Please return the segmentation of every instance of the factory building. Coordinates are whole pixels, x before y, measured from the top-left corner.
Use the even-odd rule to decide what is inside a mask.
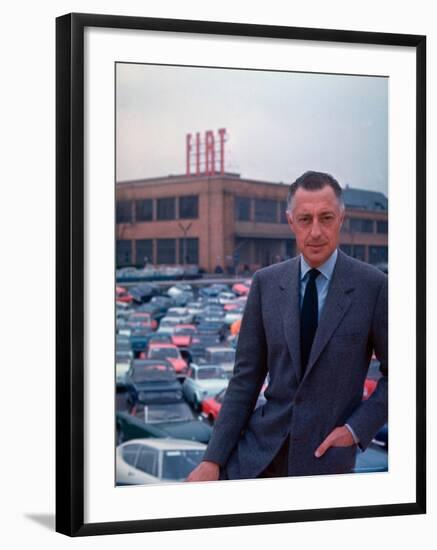
[[[191,174],[187,167],[187,174],[122,182],[116,183],[116,213],[117,267],[130,265],[141,267],[146,263],[157,265],[196,265],[208,272],[241,270],[245,268],[251,271],[296,255],[295,239],[289,228],[285,214],[288,184],[247,179],[225,171]],[[388,262],[388,200],[382,193],[345,187],[346,216],[341,235],[341,248],[350,255],[375,265]]]

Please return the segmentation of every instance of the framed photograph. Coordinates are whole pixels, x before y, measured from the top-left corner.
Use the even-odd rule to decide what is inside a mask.
[[[88,14],[69,14],[56,19],[57,229],[56,531],[77,536],[416,514],[426,512],[425,322],[426,44],[425,36]],[[204,464],[213,464],[214,475],[199,474]],[[393,366],[388,384],[388,355]]]

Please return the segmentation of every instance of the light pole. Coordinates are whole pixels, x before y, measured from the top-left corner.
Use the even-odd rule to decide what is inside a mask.
[[[192,224],[191,222],[185,226],[180,222],[178,222],[179,227],[181,230],[183,234],[183,248],[182,246],[183,252],[183,265],[184,275],[183,275],[185,278],[186,255],[186,242],[187,234]]]

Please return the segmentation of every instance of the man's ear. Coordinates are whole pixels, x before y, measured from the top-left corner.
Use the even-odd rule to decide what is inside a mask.
[[[292,232],[295,233],[294,229],[293,220],[291,215],[288,210],[286,213],[286,215],[288,224]]]

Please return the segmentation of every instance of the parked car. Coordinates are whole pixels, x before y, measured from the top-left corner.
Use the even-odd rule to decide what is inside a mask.
[[[124,352],[116,352],[116,382],[117,386],[124,387],[125,385],[125,377],[131,366],[131,361],[132,359],[131,354]]]
[[[221,342],[226,336],[228,332],[228,328],[226,324],[225,324],[223,320],[219,321],[202,321],[197,325],[197,335],[213,335],[219,338]]]
[[[141,283],[130,288],[130,293],[132,296],[134,301],[139,303],[148,302],[150,301],[152,297],[159,294],[159,286],[148,283]]]
[[[135,439],[118,446],[116,450],[116,485],[136,485],[154,483],[179,482],[184,481],[191,471],[199,464],[203,457],[206,448],[206,444],[180,439],[170,438],[166,439]]]
[[[167,310],[166,318],[174,318],[178,320],[178,324],[191,324],[193,321],[193,315],[189,313],[188,309],[184,307],[172,307]]]
[[[375,390],[377,385],[377,381],[373,379],[366,378],[363,390],[363,400],[367,400],[372,394]]]
[[[196,328],[195,325],[189,324],[182,324],[176,326],[172,335],[171,336],[171,340],[173,344],[179,347],[187,347],[191,345],[192,339],[196,332]]]
[[[223,292],[222,292],[218,295],[219,303],[224,306],[224,305],[231,304],[235,303],[236,299],[236,295],[233,292],[225,291]]]
[[[226,372],[232,372],[234,367],[235,361],[235,356],[236,350],[232,348],[223,346],[221,347],[210,347],[206,348],[205,353],[205,363],[221,365]]]
[[[210,396],[216,395],[218,392],[227,387],[229,380],[229,374],[219,365],[210,364],[208,365],[200,365],[192,364],[189,368],[184,382],[182,386],[182,390],[186,400],[191,404],[196,411],[201,409],[201,404],[202,400]]]
[[[132,295],[123,287],[119,286],[116,286],[116,301],[129,304],[132,303],[133,299]]]
[[[116,412],[116,430],[118,443],[137,438],[167,438],[172,437],[208,443],[212,432],[211,426],[194,415],[188,404],[183,400],[182,395],[178,400],[162,395],[147,403],[138,403],[131,412],[121,411]]]
[[[168,361],[160,359],[161,360],[134,360],[126,374],[124,382],[128,393],[128,403],[132,408],[138,403],[144,403],[152,401],[156,398],[172,398],[177,400],[182,398],[181,388],[172,365]]]
[[[227,388],[224,388],[214,396],[207,397],[202,400],[201,406],[201,410],[202,414],[206,417],[211,424],[215,422],[222,405],[224,399],[225,393]]]
[[[148,329],[145,330],[142,328],[139,329],[133,329],[130,336],[130,340],[132,351],[135,357],[135,358],[140,357],[141,353],[145,351],[149,342],[150,335],[155,334]]]
[[[151,331],[155,330],[159,326],[156,320],[152,318],[151,314],[147,312],[134,312],[127,320],[127,326],[133,329],[137,328],[148,329]]]
[[[149,335],[148,341],[148,345],[155,343],[172,343],[172,339],[171,334],[164,332],[154,332]]]
[[[148,345],[147,356],[148,359],[164,359],[168,361],[173,367],[176,373],[176,374],[185,376],[187,372],[188,368],[187,362],[182,356],[180,351],[176,345],[167,343],[152,343]]]
[[[250,287],[250,282],[246,281],[242,283],[237,283],[232,286],[232,290],[235,294],[240,295],[246,295],[249,293]]]
[[[175,328],[180,322],[178,318],[164,316],[161,320],[157,332],[162,333],[173,334]]]
[[[203,400],[201,404],[201,410],[202,414],[211,424],[215,422],[221,408],[223,402],[227,387],[226,387],[214,396],[208,397]],[[267,380],[263,385],[255,405],[254,410],[266,404],[267,401],[264,393],[267,387]]]
[[[388,471],[388,454],[386,450],[373,443],[371,443],[364,452],[357,450],[356,463],[355,467],[352,472],[356,473],[384,472]]]
[[[239,307],[227,312],[224,319],[226,324],[230,326],[231,325],[235,322],[237,321],[241,321],[244,312],[244,308],[240,307]]]

